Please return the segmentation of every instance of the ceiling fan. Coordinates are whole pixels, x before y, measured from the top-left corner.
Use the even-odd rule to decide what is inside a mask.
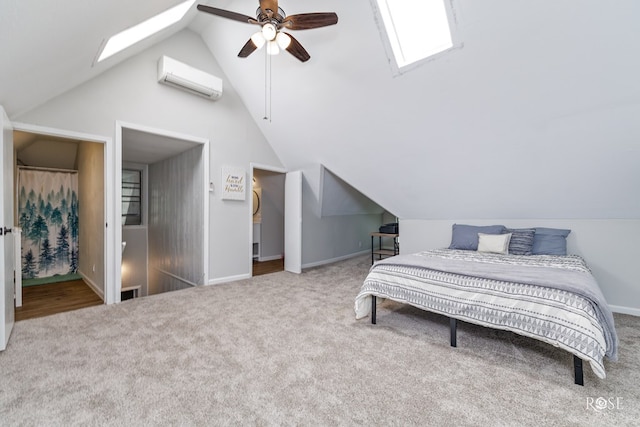
[[[336,24],[338,20],[337,14],[332,12],[306,13],[287,16],[283,9],[279,7],[277,0],[260,0],[256,14],[256,18],[234,12],[198,4],[197,9],[203,12],[242,22],[262,26],[261,30],[254,33],[237,55],[243,58],[247,57],[256,50],[266,45],[267,53],[273,55],[279,53],[280,49],[286,50],[302,62],[308,61],[311,57],[301,44],[291,35],[282,31],[283,29],[292,30],[302,30],[323,27]]]

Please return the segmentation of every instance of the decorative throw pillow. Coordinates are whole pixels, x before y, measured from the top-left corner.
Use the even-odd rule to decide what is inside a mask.
[[[532,255],[532,251],[535,232],[535,228],[530,228],[528,229],[506,229],[505,232],[512,234],[509,245],[509,254],[518,255]]]
[[[502,234],[506,228],[502,225],[480,226],[476,226],[460,224],[454,224],[452,227],[452,240],[449,249],[471,250],[475,251],[478,247],[478,233],[491,234]]]
[[[535,230],[533,245],[532,250],[532,254],[537,255],[567,255],[566,244],[566,238],[572,230],[566,229],[561,229],[536,227]]]
[[[488,252],[502,254],[509,254],[509,242],[512,237],[511,233],[495,235],[493,234],[488,234],[478,233],[479,240],[478,247],[478,252]]]

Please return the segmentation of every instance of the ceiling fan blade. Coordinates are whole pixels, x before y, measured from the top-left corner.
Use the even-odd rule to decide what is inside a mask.
[[[260,8],[264,14],[268,14],[266,10],[270,10],[274,13],[272,14],[277,14],[279,9],[278,8],[278,1],[276,0],[260,0]]]
[[[294,37],[287,33],[285,33],[291,40],[290,44],[286,48],[286,50],[302,62],[306,62],[310,59],[310,55],[298,41]]]
[[[245,58],[247,57],[256,50],[257,50],[257,46],[253,43],[252,39],[250,38],[240,51],[238,54],[238,57]]]
[[[338,20],[337,14],[332,12],[328,12],[326,13],[311,13],[299,14],[287,16],[281,26],[291,30],[300,30],[318,28],[337,24]]]
[[[249,16],[234,12],[221,9],[199,4],[197,7],[198,10],[204,12],[234,20],[246,23],[255,24],[260,24],[256,19]]]

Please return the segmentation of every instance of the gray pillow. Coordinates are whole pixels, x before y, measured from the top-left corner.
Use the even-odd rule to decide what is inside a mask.
[[[564,229],[547,228],[541,227],[536,227],[534,237],[532,252],[535,255],[567,255],[566,244],[566,238],[572,230]]]
[[[505,230],[504,225],[478,226],[467,225],[461,224],[454,224],[452,227],[452,240],[449,249],[472,250],[477,250],[478,246],[478,233],[489,234],[503,234]]]
[[[532,255],[533,242],[534,242],[535,228],[529,228],[527,229],[506,229],[504,233],[511,233],[512,235],[509,245],[509,254],[518,255]]]

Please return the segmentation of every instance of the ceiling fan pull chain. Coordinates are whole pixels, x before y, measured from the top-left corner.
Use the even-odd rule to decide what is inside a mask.
[[[265,49],[265,104],[264,106],[265,110],[263,120],[268,120],[271,124],[272,87],[272,55],[269,55]]]
[[[265,94],[264,115],[263,120],[268,120],[267,98],[268,96],[268,56],[266,48],[265,51],[265,70],[264,68],[265,77],[264,86]]]
[[[272,55],[268,55],[269,57],[269,121],[271,124],[272,116]]]

